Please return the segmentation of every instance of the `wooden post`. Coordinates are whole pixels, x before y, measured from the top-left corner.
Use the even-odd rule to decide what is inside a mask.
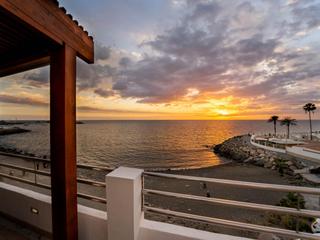
[[[52,196],[52,228],[54,240],[70,240],[77,239],[77,183],[76,179],[77,175],[76,160],[76,54],[74,50],[65,44],[64,46],[54,50],[51,55],[50,82],[50,130],[51,174]]]

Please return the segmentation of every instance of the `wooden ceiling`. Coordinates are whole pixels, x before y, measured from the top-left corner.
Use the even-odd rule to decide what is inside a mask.
[[[89,63],[93,63],[93,40],[83,28],[79,26],[77,21],[73,20],[71,15],[66,13],[65,8],[59,8],[57,0],[30,0],[26,1],[16,0],[0,0],[0,77],[1,77],[49,64],[50,62],[50,53],[63,44],[67,44],[77,52],[77,56]]]
[[[53,41],[52,41],[22,22],[13,15],[0,8],[0,76],[7,75],[14,73],[17,66],[21,67],[20,71],[26,70],[35,67],[40,67],[49,64],[50,61],[49,56],[50,51],[55,45]],[[33,66],[25,65],[26,62],[33,62]]]

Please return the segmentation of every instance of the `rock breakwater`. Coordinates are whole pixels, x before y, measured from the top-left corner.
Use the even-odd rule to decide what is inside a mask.
[[[286,154],[274,152],[253,146],[250,142],[250,135],[242,135],[233,137],[213,147],[213,151],[219,155],[233,160],[240,163],[245,163],[276,170],[282,175],[288,175],[297,179],[302,179],[302,176],[300,174],[295,172],[295,170],[305,168],[306,166],[302,161]]]
[[[3,128],[0,127],[0,135],[6,135],[15,134],[29,132],[31,131],[29,130],[17,127]]]

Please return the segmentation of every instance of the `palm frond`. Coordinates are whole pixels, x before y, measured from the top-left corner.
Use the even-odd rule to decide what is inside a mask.
[[[297,125],[297,120],[289,117],[285,117],[287,118],[282,119],[280,123],[280,125],[284,126],[284,125],[288,126],[293,125]]]
[[[304,109],[305,113],[311,112],[314,113],[314,112],[317,108],[315,104],[313,103],[308,103],[303,106],[303,111]]]
[[[274,122],[274,123],[278,121],[279,117],[279,116],[274,115],[272,116],[268,119],[268,122]]]

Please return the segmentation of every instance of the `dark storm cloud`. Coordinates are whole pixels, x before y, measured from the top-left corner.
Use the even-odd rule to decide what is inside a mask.
[[[116,70],[116,69],[112,67],[109,65],[104,65],[96,64],[90,65],[85,63],[81,61],[77,61],[77,86],[79,91],[91,89],[98,87],[104,80],[105,79],[114,75]]]
[[[35,71],[31,71],[23,75],[21,79],[18,80],[18,83],[21,84],[32,87],[37,88],[47,87],[49,84],[49,67],[45,67]]]
[[[45,107],[43,106],[48,106],[48,103],[42,100],[37,99],[30,97],[25,97],[13,96],[4,94],[0,94],[0,102],[5,103],[16,104],[23,105],[38,106]]]
[[[139,111],[131,110],[133,111],[128,110],[114,109],[108,109],[96,107],[84,106],[79,106],[78,108],[77,106],[77,111],[81,112],[85,112],[102,113],[124,113],[122,114],[131,113],[137,113],[144,114],[149,113],[151,112],[145,111]]]
[[[194,6],[194,11],[187,15],[178,26],[168,30],[163,34],[157,36],[154,40],[142,43],[142,46],[148,46],[159,53],[159,56],[152,56],[148,55],[140,61],[133,63],[128,67],[121,69],[112,88],[119,92],[122,97],[129,98],[139,98],[138,102],[153,103],[159,103],[177,100],[187,93],[187,89],[195,87],[202,89],[216,89],[221,87],[219,82],[215,81],[217,75],[226,71],[228,67],[228,63],[219,61],[219,56],[223,50],[222,46],[223,40],[223,28],[225,21],[221,21],[220,24],[209,33],[204,29],[198,29],[193,25],[191,20],[196,21],[210,20],[210,24],[214,21],[219,11],[219,6],[215,3],[200,3]]]
[[[230,54],[233,54],[236,61],[242,65],[251,66],[271,57],[274,55],[274,50],[278,44],[277,40],[273,39],[268,39],[270,40],[263,41],[263,37],[261,34],[257,34],[250,38],[241,40],[231,49],[230,50]]]
[[[113,89],[121,93],[122,97],[129,97],[140,98],[142,102],[148,99],[154,103],[163,98],[170,98],[174,99],[176,95],[181,95],[181,90],[180,86],[183,79],[180,78],[180,71],[184,71],[187,67],[187,63],[181,60],[168,57],[158,57],[160,58],[151,57],[138,62],[132,67],[121,72],[121,76],[113,86]]]
[[[228,22],[226,19],[218,19],[219,13],[222,9],[215,3],[201,3],[195,6],[194,11],[185,17],[178,26],[168,30],[163,34],[156,37],[155,40],[143,43],[143,45],[148,46],[157,51],[161,55],[155,57],[149,56],[138,62],[129,68],[121,71],[112,89],[119,91],[122,97],[127,97],[140,98],[139,102],[148,102],[153,103],[168,102],[179,99],[186,94],[188,88],[196,88],[201,91],[215,91],[223,89],[222,82],[224,78],[223,74],[229,69],[234,67],[245,66],[250,66],[259,62],[272,56],[274,50],[278,44],[278,41],[274,39],[265,40],[261,34],[257,34],[249,38],[242,39],[230,45],[225,45]],[[210,25],[210,30],[197,27],[204,21]],[[189,21],[191,18],[194,22]],[[216,26],[212,25],[216,22]]]
[[[77,61],[77,83],[78,91],[88,90],[97,88],[105,79],[110,77],[114,75],[116,71],[116,69],[107,63],[99,62],[102,61],[106,61],[110,59],[113,50],[109,47],[104,46],[99,43],[95,43],[95,64],[87,64],[82,61],[81,60]]]
[[[117,68],[109,65],[108,61],[112,55],[112,49],[101,44],[96,44],[95,51],[95,64],[89,65],[79,61],[77,65],[77,83],[78,91],[91,91],[100,96],[107,98],[111,96],[119,95],[124,98],[132,98],[144,103],[169,103],[183,98],[188,92],[188,88],[197,88],[200,93],[217,96],[221,91],[235,96],[253,98],[264,95],[266,99],[271,98],[275,101],[284,102],[298,95],[300,99],[307,99],[308,95],[316,100],[320,98],[320,94],[313,91],[314,85],[320,84],[315,78],[320,78],[318,53],[320,48],[318,42],[319,34],[308,39],[298,38],[299,33],[314,30],[320,25],[320,4],[315,1],[299,1],[288,5],[286,1],[244,1],[240,0],[228,1],[197,1],[187,0],[184,9],[180,9],[182,13],[179,19],[154,37],[144,41],[140,45],[142,54],[139,60],[129,55],[119,59]],[[48,69],[27,75],[23,78],[30,86],[39,87],[48,85]],[[311,86],[305,86],[300,93],[294,93],[294,88],[300,86],[304,82],[309,82]],[[108,90],[101,87],[105,81],[112,81],[112,89]],[[298,51],[296,49],[308,45],[309,51]],[[262,63],[267,66],[261,68]]]
[[[107,98],[115,95],[114,91],[106,89],[98,88],[94,90],[94,93],[102,97]]]
[[[297,19],[292,26],[293,27],[297,29],[298,27],[301,31],[303,29],[307,30],[315,28],[320,26],[320,7],[319,3],[315,3],[310,5],[304,6],[300,6],[293,8],[292,12],[293,12],[295,19]]]
[[[100,44],[97,44],[96,42],[95,47],[95,60],[105,60],[109,59],[109,58],[111,54],[111,48],[109,47],[104,46]]]
[[[122,57],[119,62],[119,64],[121,67],[125,67],[129,66],[132,62],[130,58],[126,57]]]
[[[306,1],[297,1],[289,5],[288,8],[290,12],[289,17],[283,20],[280,25],[279,36],[287,36],[306,33],[310,31],[315,29],[320,26],[320,5],[318,1],[310,1],[304,0]]]
[[[109,77],[114,74],[116,69],[105,63],[98,62],[100,61],[105,61],[109,59],[112,51],[110,47],[103,46],[102,44],[96,43],[95,46],[95,64],[87,64],[80,60],[77,61],[77,86],[79,91],[87,90],[96,88],[102,83],[104,79]],[[38,70],[28,72],[24,74],[22,78],[18,80],[18,83],[28,86],[39,88],[49,85],[49,67],[45,67]]]
[[[307,91],[296,93],[293,95],[297,95],[296,99],[300,101],[304,98],[312,97],[313,99],[317,97],[320,100],[320,94],[314,94],[313,87],[319,84],[320,72],[318,65],[319,59],[316,52],[308,52],[310,53],[279,54],[275,54],[274,57],[276,59],[280,62],[286,63],[288,61],[294,60],[293,66],[290,70],[283,68],[279,67],[279,70],[267,77],[265,77],[265,81],[257,84],[244,84],[236,88],[237,95],[245,97],[264,95],[268,96],[270,99],[274,99],[276,101],[282,100],[284,98],[289,94],[288,88],[297,86],[301,89],[307,89]],[[263,71],[260,76],[264,75]]]
[[[319,59],[316,55],[309,52],[297,52],[294,46],[283,51],[275,51],[280,47],[285,47],[289,37],[294,38],[296,33],[305,27],[309,29],[318,26],[320,17],[319,6],[293,5],[287,8],[288,15],[276,20],[273,12],[275,8],[280,8],[280,2],[275,1],[255,3],[244,1],[236,1],[236,11],[224,2],[210,1],[189,1],[188,6],[192,8],[175,26],[158,35],[153,40],[142,42],[141,47],[149,47],[153,54],[147,54],[139,61],[128,64],[120,65],[120,69],[114,77],[113,90],[117,91],[123,98],[136,98],[138,102],[153,103],[168,103],[172,101],[181,99],[187,92],[187,88],[196,88],[202,93],[213,93],[224,90],[236,96],[253,97],[263,94],[275,97],[274,93],[288,94],[288,87],[311,78],[319,77],[318,65]],[[265,62],[269,69],[259,69],[258,64]],[[293,23],[297,24],[295,31],[287,29]],[[267,6],[263,7],[264,12],[258,11],[258,4]],[[285,95],[278,95],[276,99],[280,99]],[[244,17],[248,17],[248,21],[244,21]],[[277,34],[280,32],[286,32],[286,34]],[[243,21],[248,26],[244,27]],[[260,79],[257,84],[255,79]],[[310,91],[305,91],[305,96]],[[320,97],[316,93],[315,98]]]
[[[78,109],[77,110],[81,112],[102,112],[106,111],[105,109],[93,107],[87,106],[80,106],[76,108]]]

